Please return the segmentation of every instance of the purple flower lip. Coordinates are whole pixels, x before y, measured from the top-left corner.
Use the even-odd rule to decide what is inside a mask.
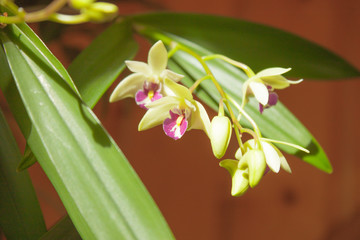
[[[268,85],[267,87],[269,90],[269,95],[268,104],[266,105],[265,106],[260,103],[259,104],[259,110],[261,114],[263,113],[264,109],[266,109],[271,107],[275,105],[278,101],[278,97],[277,93],[274,92],[269,89],[269,87]]]
[[[143,85],[143,89],[138,91],[137,92],[135,96],[135,100],[138,106],[139,105],[141,108],[148,109],[144,106],[147,104],[162,98],[162,94],[160,92],[161,88],[160,84],[152,83],[154,82],[149,82],[145,81]]]
[[[176,113],[171,110],[169,111],[170,115],[170,118],[165,119],[164,123],[163,124],[163,129],[166,135],[176,140],[180,139],[184,134],[186,131],[188,126],[188,122],[184,111],[178,110],[180,111],[176,111],[177,109],[175,111],[181,113]]]

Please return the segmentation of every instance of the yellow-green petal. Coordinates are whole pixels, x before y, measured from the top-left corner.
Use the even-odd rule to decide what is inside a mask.
[[[128,76],[119,83],[112,93],[110,97],[110,102],[114,102],[122,99],[128,97],[134,97],[137,91],[141,89],[147,77],[140,73],[133,73]]]
[[[265,77],[280,75],[284,74],[290,71],[292,69],[290,68],[285,68],[275,67],[273,68],[268,68],[263,70],[256,74],[256,77],[260,78]]]
[[[152,73],[150,68],[149,65],[143,62],[138,61],[126,60],[125,63],[129,69],[131,71],[137,73],[141,73],[147,76],[150,76]]]
[[[153,74],[157,76],[160,76],[161,72],[165,70],[167,65],[168,59],[167,51],[163,43],[160,40],[154,44],[149,51],[148,59],[148,63],[150,67]]]
[[[149,108],[141,120],[138,126],[138,131],[141,131],[146,130],[159,125],[163,123],[164,120],[170,116],[169,111],[178,104],[176,98],[170,97],[164,97],[151,103],[145,106]]]

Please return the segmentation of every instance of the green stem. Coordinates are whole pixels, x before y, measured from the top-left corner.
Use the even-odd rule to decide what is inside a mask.
[[[255,132],[259,139],[260,137],[261,139],[261,134],[260,130],[257,125],[255,121],[249,116],[251,115],[248,115],[244,109],[240,106],[239,105],[234,99],[226,94],[227,95],[227,99],[229,99],[239,111],[239,112],[245,116],[245,117],[250,123],[252,125]]]
[[[65,0],[55,0],[52,2],[47,6],[45,8],[35,12],[27,13],[24,11],[20,11],[18,10],[22,8],[17,8],[17,6],[11,2],[10,1],[6,1],[3,3],[5,7],[8,7],[10,11],[13,11],[18,15],[14,16],[10,16],[8,17],[4,16],[0,16],[0,22],[3,23],[8,24],[26,22],[38,22],[46,20],[53,14],[62,8],[69,1]]]
[[[255,76],[255,74],[251,69],[251,68],[244,64],[240,62],[234,60],[223,55],[219,54],[215,54],[213,55],[204,56],[201,58],[205,61],[216,59],[220,59],[226,62],[243,70],[249,78],[253,76]]]
[[[207,75],[203,77],[195,81],[195,82],[189,89],[190,92],[192,93],[198,86],[201,82],[207,79],[212,78],[208,75]]]
[[[286,145],[297,149],[307,153],[310,153],[310,151],[298,145],[282,141],[276,140],[265,138],[261,138],[261,140],[265,141],[270,142]]]

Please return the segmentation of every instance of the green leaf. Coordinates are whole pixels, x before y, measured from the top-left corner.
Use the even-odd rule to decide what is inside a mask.
[[[0,35],[14,81],[5,78],[0,81],[1,87],[17,121],[31,149],[57,191],[73,222],[83,239],[173,239],[173,236],[156,205],[125,157],[111,138],[103,128],[94,114],[63,79],[54,68],[50,67],[40,53],[24,46],[21,38],[16,37],[17,25],[8,25]]]
[[[37,162],[37,160],[33,153],[28,145],[26,145],[24,153],[22,158],[17,168],[17,171],[20,172],[27,169],[28,168]]]
[[[81,240],[81,238],[75,227],[72,222],[68,215],[64,217],[57,223],[45,234],[39,239],[42,240],[65,240],[63,239],[70,240]]]
[[[163,31],[182,37],[203,47],[214,53],[222,54],[248,65],[256,72],[269,67],[290,67],[293,69],[290,74],[292,77],[316,79],[334,79],[354,77],[360,76],[360,72],[343,59],[335,54],[316,44],[290,33],[274,28],[263,25],[225,17],[195,14],[167,13],[155,13],[151,14],[143,14],[130,18],[140,28],[141,25],[155,27]]]
[[[252,98],[245,109],[250,116],[255,120],[264,136],[273,139],[287,142],[299,145],[308,149],[311,154],[305,154],[293,148],[283,145],[276,145],[287,153],[299,156],[301,159],[326,172],[331,173],[332,169],[331,165],[326,155],[321,147],[310,133],[292,113],[282,104],[278,101],[277,105],[267,110],[261,115],[258,109],[258,103]],[[242,71],[220,60],[213,60],[208,62],[209,67],[224,90],[229,95],[239,103],[242,101],[242,84],[248,78]],[[186,76],[184,81],[187,86],[192,85],[197,79],[201,78],[206,74],[198,61],[192,56],[184,52],[178,51],[172,58],[169,65],[175,71]],[[167,42],[167,37],[186,46],[201,56],[213,54],[211,52],[183,38],[151,28],[152,29],[143,29],[143,33],[149,36],[154,36],[160,39],[165,33],[164,41]],[[211,81],[205,81],[201,83],[200,90],[195,92],[202,100],[217,111],[220,99],[220,95],[214,85]],[[251,124],[242,117],[241,124],[247,127],[251,128]],[[239,113],[233,108],[236,115]]]
[[[72,63],[69,67],[68,70],[80,93],[85,103],[92,108],[98,101],[103,94],[125,68],[125,60],[133,58],[137,50],[137,44],[132,37],[132,31],[131,26],[127,21],[123,21],[114,24],[111,26],[94,40]]]
[[[92,109],[104,93],[124,69],[125,67],[125,60],[133,58],[137,50],[137,44],[132,37],[131,27],[127,21],[122,21],[122,22],[114,24],[96,38],[72,63],[69,67],[68,70],[83,100]],[[35,163],[37,160],[27,145],[23,158],[18,167],[18,172],[26,169]]]
[[[16,167],[21,157],[21,155],[16,143],[1,111],[0,112],[0,194],[0,227],[8,240],[15,239],[37,239],[46,232],[46,227],[38,201],[27,170],[21,173],[16,173]],[[1,72],[0,77],[4,76],[4,72],[8,69],[1,67]],[[0,59],[1,64],[4,59]]]

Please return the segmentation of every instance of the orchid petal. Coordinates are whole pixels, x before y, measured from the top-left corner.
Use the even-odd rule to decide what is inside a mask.
[[[273,172],[278,173],[280,169],[280,163],[281,161],[279,156],[277,152],[273,146],[267,142],[261,141],[262,146],[265,157],[266,162],[269,167]]]
[[[249,86],[251,90],[258,102],[265,106],[266,105],[267,105],[269,97],[269,92],[267,88],[263,83],[253,81],[249,83]]]
[[[179,105],[180,101],[181,100],[177,97],[171,96],[167,96],[155,101],[150,103],[145,106],[150,109],[151,108],[156,108],[158,107],[165,106],[169,107],[169,109],[173,108],[175,106]]]
[[[151,70],[148,64],[144,63],[145,62],[136,61],[126,60],[125,63],[129,69],[131,71],[137,73],[141,73],[147,76],[150,76],[151,74]]]
[[[145,106],[150,109],[145,113],[138,126],[138,130],[141,131],[154,127],[163,123],[164,120],[169,117],[169,110],[176,106],[178,102],[176,101],[171,101],[171,97],[164,97],[160,99],[146,105]]]
[[[210,121],[207,113],[205,109],[202,104],[197,101],[194,101],[196,107],[196,111],[192,112],[189,129],[198,129],[202,130],[206,133],[209,138],[210,136]]]
[[[264,83],[270,86],[275,89],[283,89],[289,87],[290,83],[289,82],[285,77],[278,75],[277,76],[273,76],[263,77],[261,79]]]
[[[165,79],[164,81],[164,85],[172,92],[177,96],[180,97],[184,98],[191,101],[193,100],[193,97],[189,89],[182,85],[175,83],[175,82],[168,79]]]
[[[168,58],[167,51],[163,43],[160,40],[154,44],[149,51],[148,59],[148,63],[150,67],[153,74],[158,76],[166,69]]]
[[[280,159],[280,165],[282,169],[289,173],[292,173],[291,169],[286,159],[279,149],[273,145],[274,144],[269,143],[276,151]]]
[[[162,72],[161,77],[161,78],[165,79],[169,79],[175,82],[179,82],[183,77],[184,79],[184,75],[179,74],[167,69],[166,69]]]
[[[110,102],[114,102],[122,99],[128,97],[134,97],[137,91],[142,88],[143,84],[146,79],[146,78],[143,74],[139,73],[133,73],[128,76],[119,83],[112,93],[110,97]]]
[[[182,115],[177,114],[173,113],[170,109],[170,118],[165,119],[164,123],[163,124],[163,129],[166,135],[176,140],[180,139],[183,136],[187,129],[188,123],[187,119]],[[179,119],[182,122],[178,123]]]
[[[265,77],[280,75],[284,74],[285,73],[290,71],[292,69],[290,68],[285,68],[276,67],[272,68],[268,68],[263,70],[256,74],[256,77],[260,78]]]
[[[238,148],[235,154],[235,158],[238,160],[240,160],[242,157],[243,156],[242,151],[240,148]]]

